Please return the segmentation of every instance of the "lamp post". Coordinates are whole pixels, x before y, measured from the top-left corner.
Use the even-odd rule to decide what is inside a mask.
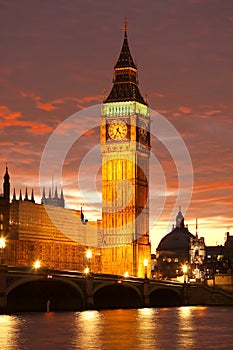
[[[89,267],[86,267],[84,270],[85,275],[87,276],[89,273]]]
[[[183,265],[182,268],[184,276],[184,283],[186,283],[186,279],[187,269],[187,265]]]
[[[6,245],[6,243],[5,238],[1,237],[0,240],[0,264],[2,264],[2,258],[3,250],[5,249]]]
[[[91,269],[91,262],[92,256],[92,252],[89,248],[86,252],[86,256],[88,264],[88,271],[87,273],[90,273]],[[87,272],[87,269],[85,269],[86,270]]]
[[[144,259],[144,272],[145,280],[147,277],[147,273],[148,263],[148,259]]]

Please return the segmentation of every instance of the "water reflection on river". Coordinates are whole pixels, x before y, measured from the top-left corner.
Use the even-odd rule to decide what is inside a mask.
[[[0,315],[0,350],[55,350],[66,349],[71,350],[75,349],[82,350],[129,350],[133,349],[148,350],[186,349],[199,350],[205,349],[228,350],[233,350],[233,308],[229,307],[181,307],[176,308],[116,310],[55,313],[28,313],[16,315]]]

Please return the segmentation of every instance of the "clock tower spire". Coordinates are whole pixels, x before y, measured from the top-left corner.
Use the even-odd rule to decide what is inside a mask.
[[[127,270],[130,275],[144,277],[144,259],[150,261],[149,222],[149,213],[148,198],[149,188],[148,184],[149,174],[150,133],[150,119],[148,106],[140,92],[138,83],[137,70],[129,48],[127,32],[129,30],[125,21],[123,42],[119,57],[114,67],[113,85],[108,97],[103,101],[100,134],[102,161],[102,223],[105,246],[103,250],[106,272],[111,273],[124,274]]]
[[[127,22],[125,22],[124,33],[124,38],[123,43],[119,57],[114,67],[113,86],[110,93],[104,102],[104,103],[113,102],[132,101],[136,101],[145,105],[147,105],[139,90],[138,84],[137,69],[136,64],[135,64],[130,51],[128,42],[127,31],[128,31]]]

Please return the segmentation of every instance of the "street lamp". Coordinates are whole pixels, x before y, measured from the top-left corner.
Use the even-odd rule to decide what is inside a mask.
[[[90,265],[92,257],[92,252],[89,248],[86,252],[86,256],[88,263],[88,274],[91,270],[91,263]]]
[[[34,267],[37,271],[41,266],[41,262],[38,260],[36,260],[33,266],[34,266]]]
[[[0,237],[0,264],[2,264],[2,257],[3,251],[6,246],[6,242],[4,237]]]
[[[89,273],[89,267],[87,267],[84,269],[84,272],[87,276]]]
[[[147,277],[147,273],[148,263],[148,259],[144,259],[144,272],[145,280]]]
[[[183,265],[182,268],[184,276],[184,283],[186,283],[186,279],[187,269],[187,265]]]

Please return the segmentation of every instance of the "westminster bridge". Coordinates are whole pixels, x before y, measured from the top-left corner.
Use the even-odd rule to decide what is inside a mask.
[[[91,273],[85,274],[75,271],[64,271],[41,268],[37,270],[32,269],[28,267],[9,267],[1,264],[0,269],[0,312],[40,311],[52,311],[121,308],[160,307],[194,305],[233,305],[233,294],[214,287],[210,287],[204,284],[192,284],[144,278],[125,277],[123,276]]]

